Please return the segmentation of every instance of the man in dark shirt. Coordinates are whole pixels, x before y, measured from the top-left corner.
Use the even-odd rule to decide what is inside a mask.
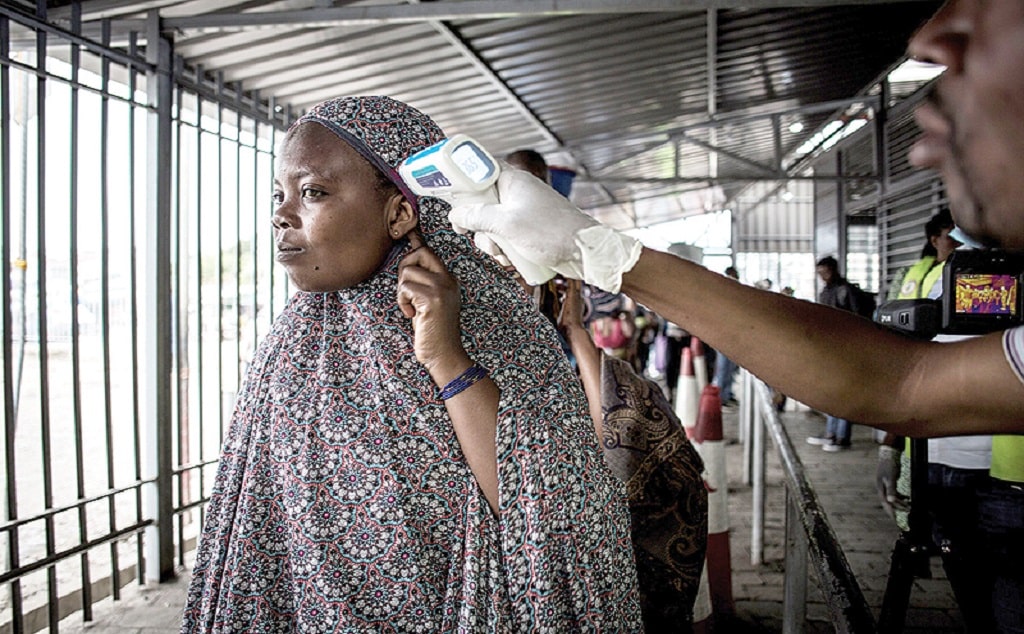
[[[819,294],[818,303],[849,311],[855,313],[859,313],[858,294],[850,282],[839,273],[837,260],[830,255],[819,260],[816,264],[816,272],[825,285]],[[811,436],[806,439],[808,443],[822,446],[823,450],[830,452],[837,452],[849,448],[851,440],[851,423],[845,419],[826,414],[826,428],[823,436]]]

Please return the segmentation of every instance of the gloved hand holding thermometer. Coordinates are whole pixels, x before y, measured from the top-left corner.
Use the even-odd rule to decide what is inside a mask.
[[[495,185],[502,170],[498,162],[481,146],[465,135],[458,134],[433,145],[409,157],[400,167],[400,175],[413,192],[419,196],[431,196],[443,199],[452,206],[480,204],[494,205],[500,202]],[[498,237],[478,232],[475,238],[477,246],[494,257],[503,265],[510,264],[516,268],[529,285],[542,284],[555,276],[555,271],[536,264],[518,253],[515,248]]]
[[[619,292],[622,274],[632,268],[640,257],[642,246],[638,240],[607,227],[582,212],[567,199],[545,183],[525,172],[513,169],[500,170],[497,163],[477,144],[463,134],[455,136],[410,157],[401,168],[402,179],[419,195],[441,196],[453,206],[449,218],[456,231],[475,231],[479,245],[481,233],[490,238],[503,250],[529,284],[537,284],[549,280],[555,272],[572,279],[579,279],[610,292]],[[480,195],[493,185],[497,192]]]

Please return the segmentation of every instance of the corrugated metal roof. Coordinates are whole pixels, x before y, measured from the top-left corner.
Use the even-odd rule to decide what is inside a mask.
[[[844,3],[825,0],[794,2],[694,2],[643,0],[448,0],[418,3],[235,0],[83,0],[83,33],[98,32],[98,20],[109,19],[115,40],[133,30],[143,32],[147,12],[158,10],[185,65],[298,113],[322,100],[343,94],[387,94],[424,110],[448,131],[471,134],[498,156],[527,146],[540,150],[550,161],[579,171],[573,201],[614,226],[640,225],[725,205],[754,180],[783,178],[797,148],[829,120],[845,110],[868,112],[868,87],[901,59],[908,36],[938,6],[938,2]],[[68,2],[51,2],[47,20],[67,26]]]

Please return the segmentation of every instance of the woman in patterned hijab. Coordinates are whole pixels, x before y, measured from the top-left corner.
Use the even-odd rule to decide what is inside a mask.
[[[415,109],[385,97],[353,97],[321,103],[297,121],[283,142],[275,188],[277,255],[298,288],[251,362],[226,438],[193,573],[182,631],[309,632],[641,632],[636,579],[624,489],[604,464],[581,389],[550,325],[512,278],[448,224],[446,204],[434,198],[415,199],[396,173],[402,160],[445,136],[433,121]],[[444,399],[437,389],[458,375],[459,395]]]

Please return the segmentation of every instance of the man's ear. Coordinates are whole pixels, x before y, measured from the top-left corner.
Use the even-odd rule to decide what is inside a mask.
[[[395,194],[389,198],[386,207],[389,233],[393,239],[398,239],[404,236],[412,230],[418,225],[418,217],[415,210],[410,202],[402,194]]]

